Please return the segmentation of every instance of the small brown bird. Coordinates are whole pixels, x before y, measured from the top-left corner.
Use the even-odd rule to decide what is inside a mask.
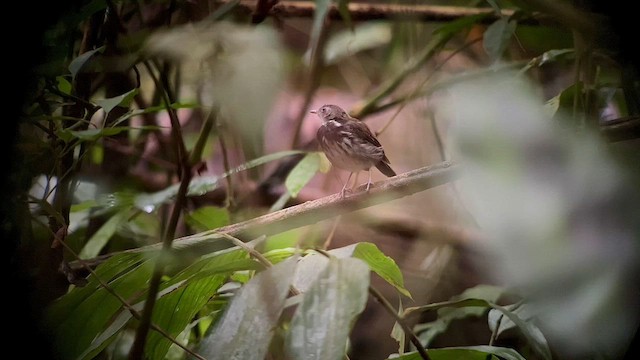
[[[395,171],[390,167],[390,163],[381,144],[365,123],[348,115],[343,109],[335,105],[325,105],[316,110],[312,110],[323,122],[316,134],[317,140],[321,148],[331,163],[338,168],[350,171],[350,174],[341,191],[341,197],[344,198],[346,189],[350,179],[354,173],[363,170],[368,170],[369,174],[366,191],[369,191],[371,184],[371,167],[375,166],[385,175],[389,177],[396,175]]]

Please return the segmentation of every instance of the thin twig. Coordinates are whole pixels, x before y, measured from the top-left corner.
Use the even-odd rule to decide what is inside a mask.
[[[406,324],[405,319],[398,314],[394,308],[384,296],[376,289],[370,285],[369,288],[369,292],[385,309],[388,313],[392,315],[396,321],[402,328],[404,332],[408,335],[410,341],[413,343],[421,357],[425,360],[429,360],[430,358],[427,352],[420,342],[416,335],[410,327]]]
[[[342,218],[342,215],[335,217],[335,219],[332,228],[324,243],[322,249],[327,250],[331,244],[331,243],[333,239],[338,225]]]

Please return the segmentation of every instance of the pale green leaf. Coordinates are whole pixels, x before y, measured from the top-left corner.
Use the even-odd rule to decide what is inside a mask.
[[[63,76],[57,76],[56,78],[57,82],[57,86],[58,90],[59,90],[65,94],[71,94],[72,88],[72,84]]]
[[[369,22],[357,26],[351,30],[342,30],[331,37],[327,42],[324,55],[325,63],[329,65],[337,62],[344,58],[352,56],[361,51],[374,48],[388,44],[392,39],[391,25],[387,22]]]
[[[106,99],[97,100],[96,102],[107,114],[117,106],[121,106],[127,108],[128,108],[135,95],[137,95],[139,91],[137,87],[127,92],[118,96]]]
[[[294,167],[285,180],[285,186],[292,197],[296,197],[302,189],[313,177],[317,172],[320,166],[320,159],[317,152],[309,153]]]
[[[73,78],[75,77],[89,59],[95,54],[103,51],[105,47],[101,46],[99,48],[92,50],[86,52],[73,59],[70,63],[68,68]]]
[[[305,292],[302,302],[298,305],[285,340],[286,351],[292,359],[323,360],[336,360],[343,359],[346,351],[347,340],[352,326],[357,317],[364,309],[368,298],[369,274],[369,269],[361,260],[350,258],[343,259],[331,258],[328,265],[320,274],[309,290]]]
[[[129,213],[128,209],[118,212],[115,214],[101,226],[87,242],[78,255],[82,259],[87,259],[95,257],[99,254],[102,249],[116,232],[121,224],[127,220]]]
[[[229,214],[227,209],[213,206],[203,206],[189,213],[184,217],[187,224],[198,231],[203,231],[215,229],[222,226],[228,225],[230,222]]]
[[[494,62],[500,59],[505,50],[509,44],[517,26],[517,22],[503,17],[496,21],[488,27],[484,34],[483,41],[483,45],[485,50],[489,56],[490,59]]]
[[[275,328],[284,307],[285,300],[292,280],[297,260],[292,258],[259,273],[239,290],[233,298],[222,317],[215,326],[210,334],[203,339],[197,352],[204,357],[210,360],[222,359],[227,360],[263,360],[265,356]]]

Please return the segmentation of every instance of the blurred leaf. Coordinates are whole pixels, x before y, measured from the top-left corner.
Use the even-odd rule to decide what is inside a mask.
[[[276,326],[281,313],[284,307],[284,303],[292,280],[297,260],[294,258],[275,265],[267,270],[259,273],[239,290],[233,298],[221,319],[217,323],[211,333],[203,339],[198,350],[199,354],[208,359],[243,360],[263,360],[265,356],[272,337],[273,330]]]
[[[285,248],[275,249],[268,251],[263,254],[266,259],[273,264],[276,264],[291,257],[300,251],[293,247],[288,247],[290,248]]]
[[[133,117],[141,115],[146,114],[161,112],[166,112],[166,105],[159,105],[157,106],[150,106],[146,108],[142,109],[131,109],[114,121],[113,125],[115,126],[122,122],[127,120]],[[179,102],[170,104],[171,109],[181,109],[186,108],[190,109],[199,107],[199,105],[195,103],[188,103]]]
[[[450,37],[458,33],[463,30],[467,29],[480,22],[490,15],[488,12],[484,14],[480,14],[463,17],[446,23],[434,30],[433,34],[446,37]]]
[[[118,134],[122,132],[131,130],[131,127],[125,126],[120,127],[116,126],[117,127],[98,128],[83,130],[79,130],[77,131],[65,129],[60,129],[56,131],[56,135],[66,142],[68,142],[74,138],[79,139],[85,141],[95,141],[103,137],[112,136]],[[150,130],[154,130],[159,128],[156,126],[142,126],[135,129]]]
[[[302,189],[313,177],[318,171],[320,164],[320,159],[317,152],[313,152],[307,154],[290,172],[285,181],[285,186],[292,197],[296,197]]]
[[[323,360],[343,359],[346,351],[347,340],[352,326],[358,316],[364,309],[368,297],[369,275],[369,268],[360,260],[351,258],[343,259],[330,258],[327,266],[320,274],[309,290],[305,293],[302,301],[297,308],[286,336],[285,344],[287,353],[294,359]]]
[[[264,251],[268,251],[278,249],[295,247],[298,243],[300,237],[303,236],[302,230],[298,229],[293,229],[288,231],[282,232],[268,237],[263,245]]]
[[[331,4],[331,0],[315,0],[315,10],[313,16],[313,20],[309,44],[307,52],[310,54],[312,59],[313,55],[317,49],[323,25]]]
[[[368,22],[357,26],[351,30],[343,30],[332,36],[328,41],[325,49],[324,58],[327,65],[335,64],[344,58],[351,56],[361,51],[378,47],[389,43],[392,37],[391,26],[388,22]]]
[[[73,59],[70,63],[68,68],[73,79],[89,59],[96,53],[104,51],[104,46],[99,47],[99,48],[92,50],[86,52]]]
[[[412,298],[410,293],[404,287],[404,283],[402,274],[399,268],[393,259],[387,256],[377,248],[376,244],[365,242],[358,242],[360,243],[350,245],[340,248],[330,250],[329,253],[339,258],[353,257],[363,260],[369,267],[373,271],[394,287],[401,293],[407,297]]]
[[[323,152],[318,152],[318,153],[320,157],[320,162],[319,171],[323,173],[327,173],[331,168],[331,163]]]
[[[123,210],[116,213],[103,224],[87,242],[78,255],[82,259],[89,259],[97,256],[110,239],[116,232],[121,224],[127,220],[129,213],[129,209]]]
[[[337,8],[346,26],[348,26],[352,32],[354,30],[354,26],[353,25],[348,7],[349,0],[337,0]]]
[[[488,314],[488,324],[491,331],[496,332],[497,336],[508,330],[517,326],[516,324],[507,317],[500,311],[495,309],[491,309]],[[527,304],[522,304],[518,305],[508,305],[503,307],[510,311],[524,321],[529,321],[534,317],[530,308]],[[545,338],[537,327],[531,329],[534,333],[539,333],[534,335],[538,338]]]
[[[117,106],[121,106],[127,108],[129,107],[131,102],[135,96],[139,93],[139,88],[135,88],[127,92],[118,96],[106,99],[96,100],[96,104],[100,106],[106,113],[108,113]]]
[[[453,347],[437,349],[428,349],[427,352],[431,360],[457,360],[461,359],[468,360],[487,360],[488,356],[495,355],[506,360],[524,360],[526,359],[513,349],[493,346],[466,346],[464,347]],[[400,360],[422,360],[421,355],[416,351],[396,357],[390,357],[387,359]]]
[[[501,58],[511,39],[517,26],[517,22],[504,17],[496,21],[487,28],[484,34],[483,43],[484,48],[492,61],[495,62]]]
[[[398,354],[404,354],[406,351],[405,347],[406,345],[406,334],[404,330],[400,324],[396,320],[392,329],[390,336],[398,342]],[[402,316],[403,310],[403,306],[401,298],[399,298],[398,311],[398,315]]]
[[[311,252],[299,260],[298,265],[295,270],[295,275],[293,281],[293,286],[303,293],[307,292],[315,283],[320,275],[328,265],[329,259],[326,257],[315,252]]]
[[[185,215],[185,220],[188,225],[200,232],[213,229],[230,224],[229,214],[227,209],[214,206],[203,206]]]

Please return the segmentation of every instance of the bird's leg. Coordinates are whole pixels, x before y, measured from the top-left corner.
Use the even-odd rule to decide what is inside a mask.
[[[351,178],[353,174],[353,172],[350,172],[350,173],[342,189],[340,195],[341,193],[341,198],[344,199],[345,197],[345,192]]]
[[[366,192],[368,192],[372,183],[371,178],[371,168],[369,168],[368,173],[368,180],[366,188]]]

